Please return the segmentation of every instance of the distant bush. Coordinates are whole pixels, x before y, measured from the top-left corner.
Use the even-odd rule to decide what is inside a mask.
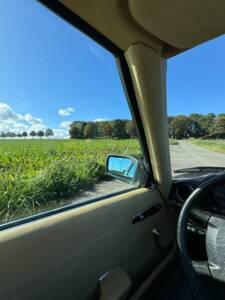
[[[178,145],[179,144],[178,140],[174,139],[169,139],[169,144],[172,145]]]

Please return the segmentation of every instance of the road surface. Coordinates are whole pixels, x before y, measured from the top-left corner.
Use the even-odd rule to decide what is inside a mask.
[[[171,159],[172,170],[176,170],[176,169],[193,167],[200,166],[210,166],[225,167],[225,154],[212,151],[202,147],[194,145],[185,141],[179,141],[179,145],[171,145],[170,147]]]
[[[81,202],[85,200],[105,196],[105,195],[114,193],[133,188],[133,186],[132,185],[122,181],[120,180],[114,179],[111,181],[109,180],[98,183],[93,187],[89,190],[83,192],[82,191],[78,197],[74,197],[68,202],[76,203]]]

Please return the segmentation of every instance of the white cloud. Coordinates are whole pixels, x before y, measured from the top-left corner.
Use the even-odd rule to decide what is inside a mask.
[[[71,121],[63,121],[59,126],[60,128],[69,129],[69,125],[73,122]]]
[[[43,123],[42,119],[40,118],[36,118],[32,116],[32,115],[28,113],[28,115],[27,113],[24,117],[24,120],[28,122],[29,124],[34,125],[42,125]]]
[[[3,120],[18,120],[18,116],[14,111],[8,104],[4,103],[1,103],[0,101],[0,118],[1,122]]]
[[[74,108],[70,107],[67,108],[63,109],[64,108],[60,108],[58,111],[58,113],[59,115],[64,117],[67,116],[72,115],[70,114],[74,112]]]
[[[29,133],[33,130],[37,131],[41,130],[45,131],[48,128],[41,118],[33,116],[32,114],[28,113],[24,115],[19,114],[12,109],[8,104],[0,102],[0,132],[10,132],[21,133],[25,130],[28,134]],[[69,126],[72,121],[65,121],[60,124],[58,128],[53,128],[54,134],[54,138],[59,139],[65,139],[69,138],[69,131],[68,133]],[[72,113],[70,112],[75,111],[71,108],[67,108],[67,112]]]
[[[29,128],[29,126],[23,123],[16,123],[12,126],[19,131],[27,131]]]
[[[1,119],[0,124],[0,132],[6,132],[10,131],[11,132],[20,133],[24,131],[28,131],[29,130],[29,126],[26,124],[22,122],[16,122],[18,121],[12,122],[2,121]]]
[[[41,118],[37,118],[28,113],[24,115],[18,114],[11,108],[8,104],[0,102],[0,132],[5,132],[9,131],[17,133],[21,133],[24,131],[30,132],[32,130],[38,131],[39,130],[45,130],[46,128]]]
[[[55,128],[57,129],[53,129],[54,135],[54,139],[68,139],[69,137],[69,135],[68,130],[66,130]]]
[[[106,121],[108,119],[102,118],[97,118],[92,121],[97,122]]]
[[[43,131],[47,129],[47,128],[48,127],[43,124],[34,124],[29,127],[29,132],[33,130],[35,131],[39,131],[42,130]]]

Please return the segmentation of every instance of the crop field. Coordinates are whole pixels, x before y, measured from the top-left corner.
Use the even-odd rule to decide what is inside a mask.
[[[66,199],[79,195],[83,191],[98,182],[106,179],[105,174],[105,165],[107,154],[136,155],[141,156],[140,146],[137,139],[119,140],[108,139],[96,140],[26,140],[1,140],[0,142],[0,223],[4,223],[19,217],[33,214],[53,206],[57,203],[57,205],[63,205]],[[176,140],[171,140],[170,144],[176,144]]]
[[[60,201],[78,194],[82,191],[104,178],[106,156],[111,153],[126,155],[140,155],[141,152],[138,140],[109,140],[106,139],[102,140],[0,140],[0,222],[3,223],[11,220],[21,215],[25,216],[37,212],[39,208],[46,206],[53,202]]]

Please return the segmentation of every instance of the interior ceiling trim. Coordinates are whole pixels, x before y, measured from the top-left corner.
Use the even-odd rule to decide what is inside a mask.
[[[161,53],[165,43],[138,25],[130,13],[128,5],[128,0],[125,1],[117,0],[59,0],[61,3],[81,18],[87,23],[100,33],[109,39],[113,43],[118,47],[124,51],[126,51],[132,43],[133,44],[142,43],[147,45],[154,50],[159,53]]]
[[[163,0],[128,0],[130,12],[136,22],[145,30],[171,46],[179,48],[190,48],[221,35],[225,33],[225,0],[201,0],[198,1],[194,0],[169,0],[171,1]]]

